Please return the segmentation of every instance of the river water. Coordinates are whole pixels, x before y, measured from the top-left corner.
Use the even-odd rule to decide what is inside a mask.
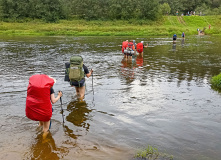
[[[17,159],[34,159],[97,160],[132,160],[138,151],[144,149],[149,145],[158,148],[158,151],[170,155],[175,159],[183,160],[190,159],[198,160],[219,159],[221,155],[221,94],[211,88],[210,83],[211,77],[220,73],[221,51],[221,36],[187,36],[185,40],[178,38],[177,43],[173,44],[171,37],[64,37],[17,37],[0,36],[0,73],[1,89],[0,94],[1,98],[0,105],[0,159],[6,160]],[[42,140],[41,129],[37,127],[38,122],[29,120],[25,115],[25,106],[28,82],[31,75],[40,73],[49,75],[57,79],[54,89],[57,95],[58,89],[63,91],[62,104],[58,101],[53,107],[52,124],[50,132],[46,140]],[[84,101],[80,103],[76,100],[75,89],[64,81],[65,64],[72,55],[81,55],[84,59],[84,63],[89,69],[93,67],[94,73],[92,77],[86,79],[86,93]],[[149,47],[144,49],[144,57],[135,57],[130,61],[125,61],[121,52],[121,42],[127,39],[135,39],[137,43],[142,40],[149,43]],[[64,110],[64,124],[62,119],[61,106]]]

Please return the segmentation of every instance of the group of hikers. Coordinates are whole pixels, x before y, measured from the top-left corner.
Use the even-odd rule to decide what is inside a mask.
[[[177,35],[175,33],[173,36],[173,42],[175,43],[177,39]],[[183,31],[181,36],[184,40],[185,36],[185,33]]]
[[[53,112],[52,104],[56,103],[60,99],[61,102],[62,93],[63,92],[59,91],[56,98],[53,87],[56,82],[55,79],[45,74],[38,74],[32,75],[29,79],[29,84],[27,90],[26,107],[25,112],[26,110],[26,116],[30,119],[35,121],[39,121],[39,127],[43,127],[43,137],[47,138],[46,137],[49,131],[51,124],[52,110]],[[72,56],[69,62],[65,63],[66,70],[65,71],[65,81],[69,82],[71,86],[75,87],[77,97],[79,101],[83,101],[85,94],[85,75],[88,79],[92,75],[93,77],[93,70],[88,71],[90,70],[84,65],[82,56]],[[148,47],[148,44],[144,45],[144,40],[136,44],[134,40],[129,41],[127,40],[122,42],[122,52],[126,60],[132,60],[132,55],[136,55],[143,58],[143,52],[144,48]],[[176,41],[177,36],[174,35],[172,40]],[[185,35],[183,31],[182,36],[184,39]]]
[[[49,132],[49,130],[51,126],[51,119],[53,110],[52,105],[52,104],[56,103],[60,98],[61,103],[62,92],[58,90],[58,94],[56,98],[55,96],[53,87],[56,82],[57,81],[53,78],[45,74],[35,74],[37,75],[32,75],[29,79],[29,84],[27,90],[26,107],[25,112],[26,110],[26,116],[30,119],[35,121],[39,121],[39,127],[43,127],[43,139],[45,139]],[[65,81],[68,81],[72,87],[75,87],[77,97],[80,102],[83,101],[85,94],[85,76],[89,78],[92,75],[93,71],[91,68],[90,72],[87,67],[83,64],[83,58],[80,56],[73,56],[70,58],[70,62],[65,63],[66,68],[65,73]]]
[[[131,41],[125,40],[127,41],[123,41],[122,44],[121,48],[122,50],[123,55],[124,53],[124,58],[130,60],[132,60],[132,56],[134,55],[138,55],[139,57],[143,57],[143,49],[148,47],[148,42],[145,46],[144,43],[144,41],[142,41],[136,44],[135,41],[136,40],[129,40]],[[177,35],[175,33],[173,36],[173,42],[175,43],[177,39]],[[186,33],[182,32],[182,35],[181,35],[183,39],[185,38],[185,34]]]
[[[140,41],[142,42],[136,44],[135,41],[136,40],[130,40],[132,41],[125,40],[127,41],[123,41],[122,44],[122,53],[124,54],[124,58],[130,60],[132,60],[132,56],[137,54],[136,53],[137,51],[138,55],[139,56],[143,57],[143,49],[149,46],[147,45],[149,44],[144,45],[144,41]]]

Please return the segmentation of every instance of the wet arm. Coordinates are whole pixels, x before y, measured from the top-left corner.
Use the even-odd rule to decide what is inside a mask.
[[[60,98],[62,96],[62,92],[58,92],[58,96],[56,98],[54,94],[55,93],[51,94],[51,100],[52,104],[56,103]]]
[[[91,75],[93,71],[92,68],[88,74],[86,74],[86,76],[88,79]]]

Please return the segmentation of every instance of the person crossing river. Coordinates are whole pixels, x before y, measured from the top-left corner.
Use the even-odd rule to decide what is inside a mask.
[[[74,86],[76,91],[77,96],[81,102],[84,98],[85,94],[85,74],[88,79],[91,75],[92,75],[93,71],[91,68],[90,72],[87,67],[83,64],[83,58],[80,56],[72,56],[70,59],[70,63],[67,63],[66,66],[66,73],[68,76],[68,80],[66,81],[69,81],[71,86]],[[67,65],[68,64],[70,65]]]
[[[55,79],[44,74],[38,74],[31,76],[29,79],[29,84],[27,89],[26,106],[26,116],[30,119],[35,121],[39,121],[39,126],[43,126],[43,138],[47,138],[46,137],[49,132],[50,125],[50,121],[52,116],[52,104],[56,103],[60,98],[62,95],[62,93],[63,92],[59,91],[57,97],[55,97],[54,92],[53,86],[56,81]]]
[[[143,45],[144,41],[141,41],[141,42],[137,44],[136,49],[139,55],[137,56],[143,57],[143,49],[148,47],[148,43],[145,47],[144,43]]]

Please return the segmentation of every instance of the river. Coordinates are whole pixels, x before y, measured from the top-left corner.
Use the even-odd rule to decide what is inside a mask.
[[[221,36],[190,36],[186,35],[186,40],[178,38],[177,43],[173,44],[172,37],[38,37],[0,36],[0,79],[1,83],[0,120],[0,159],[5,160],[35,159],[94,160],[132,160],[137,152],[144,149],[149,145],[158,148],[159,152],[172,155],[174,159],[183,160],[191,159],[198,160],[210,160],[221,159],[221,94],[211,88],[210,83],[211,77],[220,73],[221,52]],[[27,89],[29,78],[34,74],[48,74],[57,80],[54,88],[56,95],[59,90],[63,90],[62,105],[59,101],[53,105],[52,125],[46,141],[42,141],[41,129],[37,128],[38,123],[27,118],[25,112]],[[72,55],[81,55],[84,59],[84,63],[89,69],[93,68],[94,72],[92,77],[86,79],[86,92],[84,102],[80,103],[76,100],[75,89],[64,80],[65,61],[67,63]],[[143,41],[149,45],[144,51],[144,57],[135,57],[130,61],[125,61],[121,52],[121,42],[127,40],[135,39],[137,43]],[[62,119],[61,106],[64,110],[64,124]]]

